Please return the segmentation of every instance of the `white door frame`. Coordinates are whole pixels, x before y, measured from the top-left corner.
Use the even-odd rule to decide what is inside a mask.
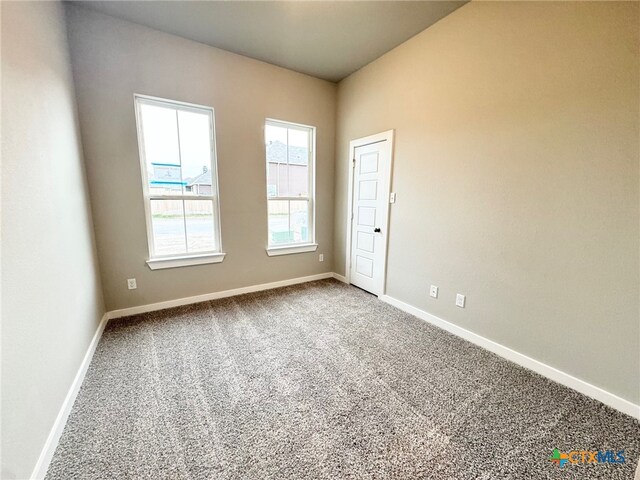
[[[394,130],[392,129],[387,131],[350,141],[349,150],[349,164],[348,199],[348,206],[346,226],[345,279],[347,283],[350,283],[351,259],[352,250],[351,245],[353,214],[353,191],[355,156],[355,149],[364,146],[385,141],[389,162],[389,174],[387,178],[387,184],[381,186],[386,195],[386,208],[382,208],[386,227],[383,242],[384,259],[382,267],[382,273],[381,284],[379,289],[380,295],[386,294],[386,273],[388,249],[389,225],[389,198],[391,191],[391,185],[393,172]]]

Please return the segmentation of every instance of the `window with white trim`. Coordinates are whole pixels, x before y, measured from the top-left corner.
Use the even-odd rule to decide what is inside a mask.
[[[315,127],[267,119],[265,125],[265,143],[267,176],[268,230],[268,254],[291,253],[315,250],[314,223],[314,165]]]
[[[145,96],[135,95],[135,103],[149,250],[149,266],[153,269],[222,261],[219,210],[214,131],[214,113],[212,108]]]

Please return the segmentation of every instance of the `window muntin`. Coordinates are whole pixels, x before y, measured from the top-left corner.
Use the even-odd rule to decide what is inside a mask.
[[[135,101],[149,249],[151,259],[204,255],[221,251],[217,179],[214,134],[214,118],[212,109],[178,102],[136,95]]]
[[[310,244],[314,242],[314,160],[315,128],[281,121],[267,120],[265,126],[265,140],[267,179],[268,224],[268,247],[275,247]]]

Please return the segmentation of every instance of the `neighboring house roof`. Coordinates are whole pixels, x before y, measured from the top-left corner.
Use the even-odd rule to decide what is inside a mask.
[[[188,186],[197,185],[212,185],[212,182],[211,171],[207,171],[191,179],[188,179]]]
[[[276,163],[287,163],[287,147],[284,143],[277,141],[269,143],[266,147],[267,151],[267,158],[269,162]],[[304,147],[289,146],[289,164],[308,165],[308,149]],[[212,185],[211,171],[207,171],[195,177],[186,179],[187,184],[188,186],[199,185]]]
[[[273,141],[266,145],[267,162],[275,163],[287,163],[287,145],[279,141]],[[308,157],[309,153],[307,148],[303,147],[289,146],[289,164],[308,165]]]

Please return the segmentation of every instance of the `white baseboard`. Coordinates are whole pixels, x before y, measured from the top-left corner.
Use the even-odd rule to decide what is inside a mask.
[[[579,392],[635,418],[640,419],[640,406],[559,370],[463,328],[449,322],[418,308],[386,295],[381,295],[380,300],[392,305],[429,323],[475,344],[523,367],[531,370],[549,379]]]
[[[334,272],[333,274],[333,278],[341,282],[346,283],[347,283],[346,277],[342,275],[338,274]]]
[[[44,479],[50,463],[52,459],[65,426],[75,400],[82,384],[96,348],[109,318],[108,313],[104,313],[100,322],[84,356],[77,373],[65,398],[44,445],[30,478],[36,480]]]
[[[227,290],[189,297],[187,297],[139,306],[116,310],[109,312],[109,319],[117,318],[170,308],[223,298],[249,293],[266,290],[335,277],[332,272],[325,273],[279,281]]]

